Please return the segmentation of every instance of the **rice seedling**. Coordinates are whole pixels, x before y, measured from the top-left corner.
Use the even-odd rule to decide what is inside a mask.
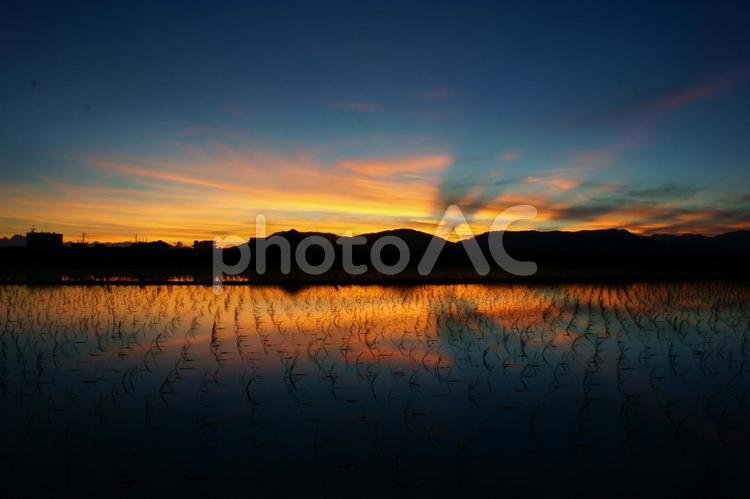
[[[613,455],[624,463],[651,463],[676,476],[698,456],[750,450],[750,290],[742,285],[676,282],[659,284],[527,286],[451,285],[401,288],[377,286],[311,287],[292,291],[273,287],[226,286],[222,296],[197,286],[154,286],[44,287],[0,286],[0,421],[10,430],[0,435],[0,446],[18,462],[16,474],[3,476],[13,489],[32,482],[32,454],[24,450],[36,444],[35,458],[64,459],[67,467],[46,468],[50,482],[82,491],[117,480],[141,482],[136,469],[173,479],[177,490],[190,491],[196,463],[191,456],[202,455],[201,484],[218,491],[240,467],[266,492],[278,484],[268,477],[283,477],[285,483],[339,483],[362,480],[386,491],[428,490],[457,491],[489,486],[523,490],[536,467],[563,462],[554,476],[574,489],[588,482],[564,478],[578,475],[585,465],[597,474]],[[80,449],[98,449],[110,456],[138,455],[142,463],[114,467],[90,460],[84,476],[69,465]],[[715,476],[724,491],[733,484]]]

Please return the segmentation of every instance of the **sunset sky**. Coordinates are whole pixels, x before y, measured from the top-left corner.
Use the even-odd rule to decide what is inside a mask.
[[[621,227],[639,233],[716,233],[750,228],[750,9],[747,4],[643,2],[464,3],[418,2],[329,3],[305,2],[124,2],[118,7],[106,2],[55,4],[24,1],[2,7],[0,32],[0,236],[24,233],[31,227],[64,233],[67,241],[87,232],[89,240],[124,241],[139,236],[172,242],[231,235],[243,237],[253,234],[255,215],[266,215],[269,232],[287,229],[358,233],[403,227],[431,231],[449,204],[459,205],[477,232],[486,231],[495,215],[514,204],[534,204],[539,216],[518,228],[578,230]]]

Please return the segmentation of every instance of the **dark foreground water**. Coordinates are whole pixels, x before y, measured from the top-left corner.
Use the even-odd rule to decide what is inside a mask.
[[[750,447],[750,287],[715,283],[531,286],[313,287],[292,291],[268,287],[227,287],[217,296],[209,287],[185,286],[0,287],[0,497],[93,495],[159,497],[365,496],[620,497],[675,496],[740,497],[750,494],[747,472]]]

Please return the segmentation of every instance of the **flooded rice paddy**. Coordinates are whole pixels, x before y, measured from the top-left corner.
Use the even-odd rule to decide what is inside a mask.
[[[220,295],[202,286],[0,286],[0,497],[90,495],[199,497],[432,495],[589,497],[682,496],[735,497],[746,494],[747,453],[750,449],[750,287],[719,283],[668,283],[616,285],[443,285],[416,287],[324,286],[292,290],[270,287],[226,286]]]

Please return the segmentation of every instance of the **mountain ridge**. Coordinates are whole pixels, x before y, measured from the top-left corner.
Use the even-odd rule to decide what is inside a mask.
[[[522,245],[536,242],[580,245],[586,243],[592,244],[598,249],[609,249],[607,245],[625,244],[619,249],[669,249],[670,245],[680,248],[702,249],[700,248],[730,249],[733,245],[740,249],[750,248],[750,230],[738,230],[711,236],[698,234],[671,234],[659,233],[645,235],[631,232],[625,229],[598,229],[594,230],[564,231],[560,230],[548,231],[527,230],[517,231],[497,231],[503,233],[503,242],[513,245]],[[277,232],[268,237],[279,236],[296,240],[309,236],[320,236],[333,242],[340,237],[363,237],[369,242],[380,237],[391,236],[401,237],[410,247],[416,242],[426,246],[433,237],[440,237],[419,230],[402,228],[380,231],[350,236],[339,236],[333,233],[323,232],[305,232],[294,229]],[[475,234],[468,239],[474,239],[481,243],[488,241],[491,231]],[[444,240],[448,246],[460,245],[461,241]],[[250,238],[251,241],[258,238]]]

